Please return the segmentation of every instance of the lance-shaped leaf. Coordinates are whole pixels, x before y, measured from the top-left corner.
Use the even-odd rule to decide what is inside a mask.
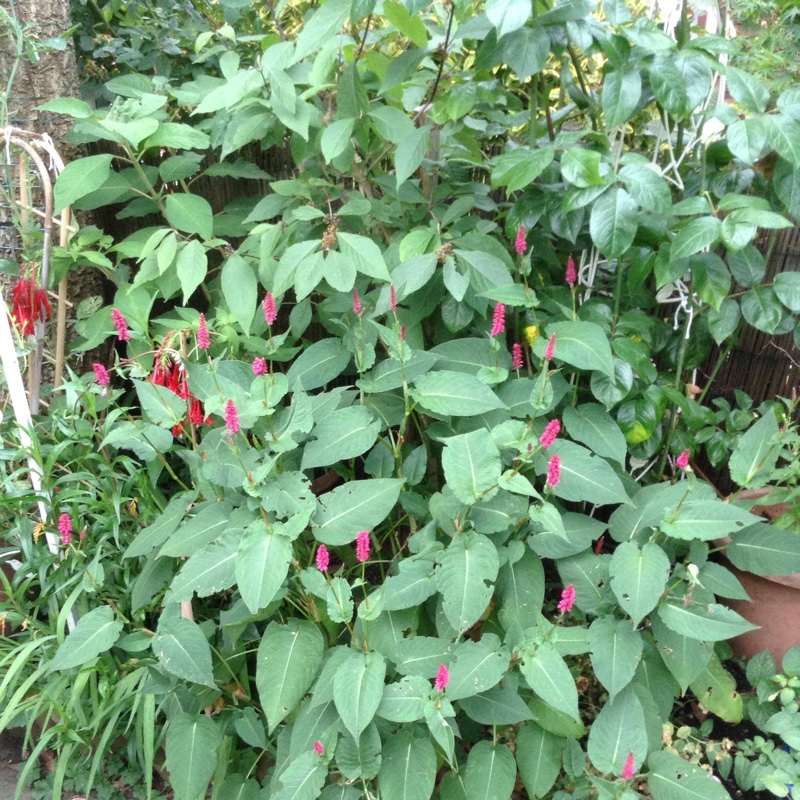
[[[518,730],[516,757],[519,772],[526,790],[531,797],[540,798],[548,793],[558,777],[566,740],[545,730],[535,723],[527,723]]]
[[[301,470],[317,467],[328,466],[363,454],[374,444],[381,426],[380,420],[376,419],[370,410],[363,406],[357,405],[337,410],[320,421],[311,432],[312,440],[305,445],[301,466]]]
[[[286,577],[292,554],[292,548],[290,538],[268,530],[264,524],[253,523],[244,535],[239,546],[235,568],[236,580],[243,600],[253,615],[267,606],[276,595]]]
[[[466,641],[457,648],[450,666],[450,679],[446,689],[447,700],[457,700],[483,692],[498,684],[508,670],[510,654],[505,648],[501,647],[500,640],[495,634],[487,633],[478,642]]]
[[[299,703],[313,681],[323,657],[324,641],[318,628],[314,623],[293,619],[285,625],[270,623],[259,645],[257,657],[256,683],[263,708],[267,718],[270,733]]]
[[[153,639],[152,648],[159,661],[161,667],[166,671],[183,679],[208,686],[215,687],[213,676],[211,652],[208,641],[199,626],[192,620],[180,617],[173,617],[160,620],[156,635]]]
[[[474,431],[446,439],[441,458],[447,484],[460,501],[470,506],[480,499],[488,499],[496,493],[501,472],[501,464],[500,455],[491,433],[483,427]]]
[[[386,665],[383,656],[376,652],[365,654],[354,652],[341,664],[334,678],[334,702],[344,725],[357,741],[372,720],[383,696]]]
[[[446,416],[472,416],[496,409],[504,409],[505,405],[486,384],[477,377],[468,374],[446,370],[437,370],[422,375],[415,379],[411,394],[415,401],[427,411]]]
[[[670,560],[659,544],[647,543],[640,549],[636,542],[629,541],[621,544],[616,548],[610,563],[611,587],[622,609],[632,618],[634,626],[638,626],[641,621],[656,605],[665,588],[670,569]]]
[[[600,371],[614,379],[614,363],[608,336],[600,326],[592,322],[580,321],[563,321],[548,325],[546,329],[546,337],[556,336],[555,353],[556,358],[580,369]],[[547,339],[541,337],[536,346],[543,354]]]
[[[535,648],[523,648],[521,671],[529,685],[537,695],[549,705],[579,721],[577,688],[567,665],[550,642],[545,642]]]
[[[680,686],[684,694],[688,687],[706,667],[712,657],[714,650],[713,642],[688,637],[677,633],[665,625],[657,615],[652,615],[651,624],[655,640],[655,645],[665,664]]]
[[[615,258],[623,254],[631,245],[638,228],[639,209],[637,204],[624,189],[612,188],[595,201],[590,216],[590,232],[593,242],[607,258]]]
[[[675,754],[664,751],[655,751],[648,758],[648,786],[654,800],[730,800],[730,796],[723,786],[706,771]]]
[[[658,608],[658,615],[663,622],[674,631],[688,637],[710,641],[724,640],[758,628],[750,623],[734,611],[720,604],[707,601],[707,597],[713,599],[712,594],[697,589],[688,601],[683,596],[672,596]]]
[[[630,752],[634,753],[636,765],[642,763],[648,751],[648,742],[643,708],[631,684],[610,701],[604,705],[591,727],[587,749],[587,753],[593,765],[602,773],[620,775]]]
[[[442,595],[444,613],[451,625],[459,632],[463,632],[477,622],[489,604],[493,591],[492,583],[497,577],[499,561],[495,545],[483,534],[463,533],[455,538],[441,556],[439,565],[436,571],[436,584]]]
[[[199,714],[194,715],[182,714],[169,720],[166,737],[166,765],[170,775],[170,784],[174,792],[175,800],[195,800],[205,796],[206,790],[217,765],[217,751],[223,741],[218,727],[212,718]]]
[[[607,689],[611,701],[632,680],[642,654],[643,643],[640,635],[627,620],[618,620],[611,616],[604,616],[595,620],[589,630],[589,641],[592,665],[598,678]]]
[[[112,647],[119,637],[124,623],[116,617],[110,606],[102,606],[94,609],[81,618],[76,626],[57,651],[50,666],[50,671],[69,669],[73,669],[87,663]]]
[[[470,751],[467,762],[465,781],[465,786],[469,800],[509,800],[514,788],[516,776],[516,764],[510,750],[504,745],[495,745],[485,740],[477,743]]]
[[[774,411],[770,410],[760,420],[741,436],[732,452],[729,464],[732,479],[739,485],[748,488],[759,488],[767,482],[777,461],[780,450],[779,439],[780,432]]]
[[[429,800],[433,792],[436,775],[436,756],[432,743],[426,738],[417,738],[404,730],[393,735],[384,745],[378,780],[383,800]]]

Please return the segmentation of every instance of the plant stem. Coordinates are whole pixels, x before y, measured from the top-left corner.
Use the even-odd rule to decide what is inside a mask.
[[[702,403],[716,377],[719,370],[733,347],[733,342],[730,341],[718,357],[710,376],[704,388],[696,400],[700,403]]]

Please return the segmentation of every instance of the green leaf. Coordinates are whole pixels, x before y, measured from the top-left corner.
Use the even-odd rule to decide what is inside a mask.
[[[786,114],[764,116],[764,121],[767,126],[770,142],[780,156],[794,166],[795,170],[800,166],[800,133],[797,121]]]
[[[344,151],[349,143],[355,124],[358,121],[354,118],[336,120],[326,127],[321,138],[321,147],[323,155],[327,163],[329,163]]]
[[[54,188],[54,213],[58,214],[74,202],[96,191],[104,184],[111,174],[111,162],[114,157],[110,154],[103,154],[79,159],[67,164],[56,180]]]
[[[766,109],[770,94],[764,85],[751,75],[743,70],[728,65],[725,71],[728,90],[735,100],[748,111],[753,114],[763,113]]]
[[[583,403],[576,408],[569,406],[564,409],[562,419],[566,429],[571,438],[586,445],[595,453],[600,456],[611,458],[624,467],[627,450],[627,444],[624,436],[618,425],[603,407],[597,404]]]
[[[540,72],[546,67],[550,52],[550,38],[546,30],[542,27],[532,27],[524,26],[504,36],[501,42],[503,57],[507,64],[516,74],[520,81]]]
[[[247,707],[242,711],[240,716],[235,721],[234,726],[237,733],[244,742],[252,747],[260,749],[265,749],[267,745],[267,741],[265,729],[261,719],[252,707]]]
[[[532,719],[533,715],[528,707],[518,693],[515,683],[507,676],[500,685],[486,692],[467,698],[463,698],[460,702],[461,707],[470,719],[483,725],[510,725]]]
[[[629,120],[638,105],[642,92],[641,75],[638,69],[615,70],[605,76],[602,94],[602,105],[607,127],[611,129],[615,128]]]
[[[713,655],[714,649],[713,643],[677,633],[666,626],[657,615],[652,615],[651,622],[657,649],[667,667],[679,684],[684,694],[688,687],[703,670]]]
[[[697,218],[692,220],[678,232],[672,243],[670,254],[671,263],[686,258],[714,245],[719,241],[720,233],[720,221],[716,217],[709,216]]]
[[[391,278],[379,246],[368,237],[339,231],[337,236],[340,252],[346,257],[352,260],[359,272],[378,281],[384,281],[391,282]]]
[[[506,408],[494,392],[482,381],[474,376],[448,370],[439,370],[416,377],[411,394],[415,401],[427,411],[446,416],[471,416],[484,413],[491,410]]]
[[[409,38],[416,47],[423,48],[427,45],[428,38],[427,31],[423,22],[419,17],[411,15],[402,3],[392,0],[388,0],[384,4],[384,14],[387,20],[398,29],[403,36]]]
[[[468,433],[446,439],[441,461],[447,484],[461,502],[470,505],[483,498],[488,498],[495,495],[501,472],[501,464],[500,455],[491,434],[485,429],[479,429]]]
[[[736,724],[741,722],[743,714],[743,702],[741,694],[737,690],[736,681],[724,668],[715,654],[702,672],[691,684],[692,691],[704,708],[727,722]]]
[[[369,372],[364,375],[356,384],[360,388],[370,394],[383,392],[402,387],[404,383],[412,381],[420,375],[430,370],[437,362],[436,354],[428,351],[412,351],[410,358],[403,362],[390,358],[381,361]]]
[[[761,118],[754,117],[736,121],[727,127],[727,144],[734,156],[748,166],[752,166],[761,155],[766,145],[767,139],[767,130]]]
[[[306,443],[301,465],[301,470],[317,467],[332,465],[363,454],[375,443],[381,426],[380,420],[375,418],[371,411],[363,406],[353,406],[337,410],[320,421],[312,431],[313,440]]]
[[[669,536],[688,541],[697,539],[708,541],[724,536],[752,524],[752,516],[744,510],[715,498],[710,500],[696,499],[689,499],[682,503],[676,512],[668,513],[659,528]]]
[[[592,725],[589,735],[587,753],[591,762],[599,772],[620,775],[630,752],[634,752],[635,764],[641,764],[648,750],[648,744],[644,710],[637,696],[633,686],[629,685],[612,700],[605,704]]]
[[[623,254],[631,245],[638,229],[639,208],[637,204],[624,189],[612,188],[596,200],[592,208],[590,218],[590,233],[593,242],[607,258],[615,258]]]
[[[163,670],[185,680],[216,688],[213,676],[211,652],[209,644],[204,634],[194,621],[180,617],[169,617],[159,621],[157,632],[152,642],[152,648]]]
[[[396,503],[403,484],[402,479],[373,479],[351,481],[318,498],[319,505],[312,519],[315,539],[327,545],[338,546],[352,542],[359,530],[371,530],[386,519]]]
[[[497,685],[508,671],[510,659],[510,653],[501,646],[500,640],[496,635],[487,633],[477,642],[468,640],[459,645],[449,666],[450,680],[446,689],[446,698],[451,701],[458,700],[481,693]]]
[[[655,608],[665,588],[670,570],[670,559],[659,545],[652,543],[645,543],[640,550],[638,543],[630,541],[620,543],[612,556],[609,570],[611,577],[611,587],[622,609],[630,616],[637,627],[646,615]]]
[[[469,753],[464,781],[467,795],[471,800],[510,800],[516,780],[516,765],[514,757],[505,745],[496,745],[484,740],[473,746]]]
[[[241,326],[245,334],[249,334],[256,309],[257,303],[258,283],[253,269],[239,254],[232,254],[226,261],[222,269],[221,282],[224,297],[227,304],[234,316]]]
[[[312,684],[323,658],[324,642],[320,630],[314,623],[292,619],[286,624],[270,623],[260,642],[257,657],[256,685],[267,720],[270,734],[275,728],[299,703]]]
[[[326,598],[327,608],[329,617],[335,622],[340,623],[350,623],[354,610],[354,603],[352,597],[352,591],[350,585],[345,579],[338,577],[333,577],[327,587]]]
[[[604,182],[600,172],[601,156],[599,152],[580,147],[568,149],[561,158],[561,172],[565,181],[579,188],[588,188],[594,186],[602,186]]]
[[[759,575],[791,575],[796,572],[800,572],[800,537],[794,532],[781,529],[774,526],[759,523],[732,534],[732,541],[726,552],[732,564],[738,568]]]
[[[551,642],[545,642],[534,648],[521,647],[522,664],[520,669],[528,684],[538,696],[553,708],[567,715],[576,721],[580,720],[577,691],[574,680],[568,667]]]
[[[76,98],[57,98],[38,106],[38,110],[46,111],[52,113],[70,116],[76,119],[85,119],[91,117],[94,112],[92,108],[85,102]]]
[[[442,596],[444,614],[454,629],[461,633],[471,627],[481,616],[490,602],[493,592],[493,582],[497,577],[499,562],[496,547],[485,535],[473,533],[458,534],[442,554],[436,573],[436,584]]]
[[[176,800],[196,800],[205,796],[207,787],[217,767],[217,752],[222,744],[222,736],[214,720],[202,714],[182,714],[169,720],[166,735],[166,765]]]
[[[166,216],[170,225],[183,232],[197,234],[206,240],[211,239],[213,226],[213,215],[211,207],[207,200],[197,195],[180,193],[167,195],[165,206]]]
[[[589,644],[591,648],[591,660],[596,676],[609,692],[609,700],[613,700],[620,691],[631,682],[642,655],[643,643],[640,635],[627,620],[618,620],[611,616],[604,616],[596,619],[589,628]]]
[[[752,625],[734,611],[716,603],[700,603],[693,600],[685,606],[683,597],[671,597],[659,608],[657,613],[662,621],[675,632],[688,637],[710,641],[718,641],[734,637],[751,630],[756,630],[759,626]]]
[[[415,128],[413,133],[401,142],[397,147],[394,154],[395,172],[398,188],[415,172],[422,163],[428,148],[428,141],[431,125],[426,125],[419,128]]]
[[[328,770],[326,764],[325,765],[312,749],[289,761],[284,771],[280,773],[278,780],[281,786],[280,791],[270,795],[270,800],[316,800],[319,796],[326,779]]]
[[[729,338],[736,330],[740,321],[741,315],[738,303],[733,298],[725,298],[720,305],[719,309],[711,309],[708,316],[709,325],[709,329],[716,343],[721,344]]]
[[[339,32],[344,25],[350,13],[351,7],[351,0],[330,0],[317,7],[310,19],[304,23],[297,39],[293,60],[294,64],[300,61],[310,54],[319,50],[330,42],[332,38]]]
[[[559,454],[561,465],[561,479],[553,493],[562,499],[579,502],[586,501],[602,505],[628,502],[628,497],[622,482],[607,461],[592,454],[585,448],[572,442],[559,439],[548,450],[540,453],[535,461],[537,473],[546,475],[549,459],[555,454]]]
[[[161,122],[153,133],[147,137],[146,147],[159,147],[192,150],[206,150],[210,145],[210,136],[204,132],[187,124],[171,122]]]
[[[349,735],[345,735],[340,739],[336,749],[336,764],[348,782],[359,778],[370,779],[374,778],[378,773],[382,759],[381,754],[382,743],[377,727],[374,723],[369,725],[358,740]]]
[[[792,312],[796,314],[800,313],[800,272],[784,272],[775,276],[773,283],[773,290],[780,301]]]
[[[111,648],[120,636],[124,623],[117,618],[111,607],[104,605],[94,609],[79,619],[78,623],[58,649],[50,665],[50,671],[74,669],[85,664]]]
[[[540,558],[527,548],[520,559],[513,561],[509,559],[501,567],[498,574],[496,589],[499,606],[498,617],[504,629],[508,630],[516,624],[523,630],[536,627],[543,603],[545,581],[544,570]]]
[[[437,674],[439,666],[449,660],[455,647],[453,643],[437,637],[414,636],[399,639],[390,651],[390,659],[394,662],[396,670],[401,674],[418,676],[433,679]]]
[[[230,516],[233,507],[227,502],[210,501],[196,507],[196,514],[173,533],[159,552],[159,556],[190,556],[202,547],[220,537],[229,526]]]
[[[238,541],[232,536],[224,536],[222,540],[208,545],[190,557],[185,563],[172,583],[168,594],[170,601],[182,602],[191,600],[194,593],[203,598],[229,588],[235,583],[235,567]]]
[[[180,249],[176,262],[176,270],[183,294],[183,302],[185,306],[194,292],[204,281],[208,271],[208,261],[205,249],[198,240],[191,240]]]
[[[614,375],[614,366],[612,353],[607,334],[597,323],[576,320],[551,323],[546,330],[546,337],[556,336],[555,349],[556,358],[580,369],[601,371],[612,379]],[[541,337],[543,348],[546,341],[545,337]]]
[[[741,311],[746,321],[759,330],[768,333],[774,333],[780,324],[783,317],[783,311],[773,289],[767,286],[749,289],[741,299]]]
[[[414,133],[415,129],[412,121],[401,109],[386,105],[372,104],[369,113],[379,134],[385,139],[395,144],[399,144]]]
[[[401,678],[400,682],[388,684],[384,688],[382,698],[375,715],[393,722],[412,722],[422,719],[424,715],[424,707],[430,696],[431,689],[429,681],[420,676],[412,675]]]
[[[486,4],[486,16],[497,30],[498,39],[523,27],[532,13],[530,4],[524,0],[489,0]]]
[[[534,723],[526,723],[519,728],[516,745],[516,759],[521,779],[529,796],[535,798],[542,798],[550,791],[558,777],[566,741],[563,737],[556,736]]]
[[[266,529],[266,525],[257,522],[250,526],[239,545],[235,569],[236,580],[242,599],[252,614],[256,614],[261,609],[266,608],[278,592],[287,574],[292,555],[291,540],[287,537]]]
[[[706,771],[675,754],[664,751],[655,751],[648,756],[648,784],[653,800],[730,800],[730,796],[723,786]]]
[[[780,431],[774,411],[771,409],[739,438],[729,460],[729,467],[732,480],[741,487],[751,489],[763,487],[770,479],[780,453]]]
[[[644,164],[634,163],[623,166],[618,175],[625,183],[627,189],[632,197],[641,207],[658,215],[668,214],[672,206],[672,199],[669,185],[656,169]]]
[[[339,666],[334,679],[334,702],[344,725],[357,741],[374,717],[383,696],[386,665],[381,653],[373,652],[365,654],[354,652]]]
[[[382,800],[428,800],[432,795],[436,777],[436,756],[433,746],[427,738],[416,738],[406,731],[401,731],[390,737],[383,747],[383,757],[378,777]]]
[[[491,179],[493,187],[506,186],[509,192],[520,190],[532,183],[552,162],[554,158],[554,150],[550,148],[531,149],[527,147],[520,147],[500,155],[496,160]]]
[[[320,388],[338,376],[345,368],[350,361],[351,355],[340,339],[333,337],[318,341],[309,346],[303,353],[294,360],[287,373],[287,380],[290,387],[299,381],[304,390],[309,391]]]
[[[384,586],[383,608],[388,611],[393,611],[416,607],[437,591],[432,566],[429,561],[400,561],[399,574],[387,577]]]
[[[171,534],[175,531],[197,496],[197,492],[184,492],[173,496],[162,513],[151,522],[149,526],[139,533],[123,554],[123,558],[133,558],[144,555],[148,555],[154,548],[162,545]]]

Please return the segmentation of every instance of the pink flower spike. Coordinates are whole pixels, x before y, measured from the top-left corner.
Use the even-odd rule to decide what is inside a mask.
[[[493,322],[490,334],[493,337],[497,336],[505,331],[505,306],[501,303],[497,303],[493,315]]]
[[[562,592],[561,599],[557,608],[560,613],[569,613],[572,609],[575,599],[575,587],[570,583]]]
[[[107,370],[101,363],[94,363],[93,368],[97,383],[102,387],[108,387],[110,383],[110,378]]]
[[[445,690],[449,682],[450,677],[448,667],[444,664],[440,664],[435,680],[435,689],[440,692]]]
[[[555,354],[556,335],[554,333],[550,338],[547,345],[545,350],[544,357],[545,361],[550,361],[554,358]]]
[[[552,419],[547,425],[539,440],[540,445],[546,450],[551,446],[556,439],[560,431],[561,427],[560,421],[557,419]]]
[[[254,376],[261,376],[267,374],[268,370],[266,359],[260,357],[256,357],[253,362],[252,369]]]
[[[233,400],[229,399],[227,402],[225,409],[225,420],[227,428],[232,434],[236,434],[239,430],[240,426],[237,409]]]
[[[523,226],[519,226],[516,237],[515,244],[515,249],[518,255],[523,255],[526,251],[527,247],[526,236],[525,230]]]
[[[576,284],[577,280],[577,274],[575,262],[572,256],[569,256],[566,269],[565,278],[566,281],[569,286],[572,287]]]
[[[635,765],[634,754],[631,750],[628,755],[621,775],[622,779],[627,781],[633,779],[635,772]]]
[[[207,326],[205,315],[200,313],[199,324],[197,335],[197,344],[199,349],[206,350],[210,347],[210,338]]]
[[[358,561],[362,563],[367,561],[369,559],[370,549],[370,544],[369,531],[363,530],[358,533],[356,541],[356,557]]]
[[[690,451],[686,449],[677,457],[676,463],[679,469],[683,470],[687,470],[689,466]]]
[[[390,295],[389,302],[391,311],[395,311],[397,303],[396,300],[396,292],[395,288],[392,283],[390,286]]]
[[[117,330],[120,341],[129,341],[131,338],[127,323],[122,313],[118,309],[113,309],[111,313],[112,320]]]
[[[72,521],[68,513],[62,513],[59,518],[58,529],[61,536],[61,541],[64,546],[69,546],[72,538]]]
[[[363,309],[358,292],[358,291],[355,287],[353,290],[353,310],[354,314],[358,316],[362,313]]]
[[[268,292],[263,302],[263,308],[265,319],[268,325],[272,327],[277,317],[277,310],[274,297],[271,292]]]
[[[317,550],[316,557],[316,564],[319,571],[324,573],[328,570],[330,561],[329,553],[325,545],[320,545]]]
[[[547,485],[551,490],[556,488],[560,482],[561,472],[561,468],[560,457],[555,453],[550,459],[548,466]]]
[[[517,370],[522,369],[524,364],[522,347],[519,343],[515,343],[512,348],[512,369]]]
[[[322,756],[324,752],[324,746],[319,741],[315,741],[313,747],[315,752],[318,756]]]

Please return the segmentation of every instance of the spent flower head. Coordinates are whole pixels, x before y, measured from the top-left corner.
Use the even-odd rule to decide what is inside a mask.
[[[519,343],[515,343],[512,347],[512,369],[519,370],[523,368],[524,364],[522,347]]]

